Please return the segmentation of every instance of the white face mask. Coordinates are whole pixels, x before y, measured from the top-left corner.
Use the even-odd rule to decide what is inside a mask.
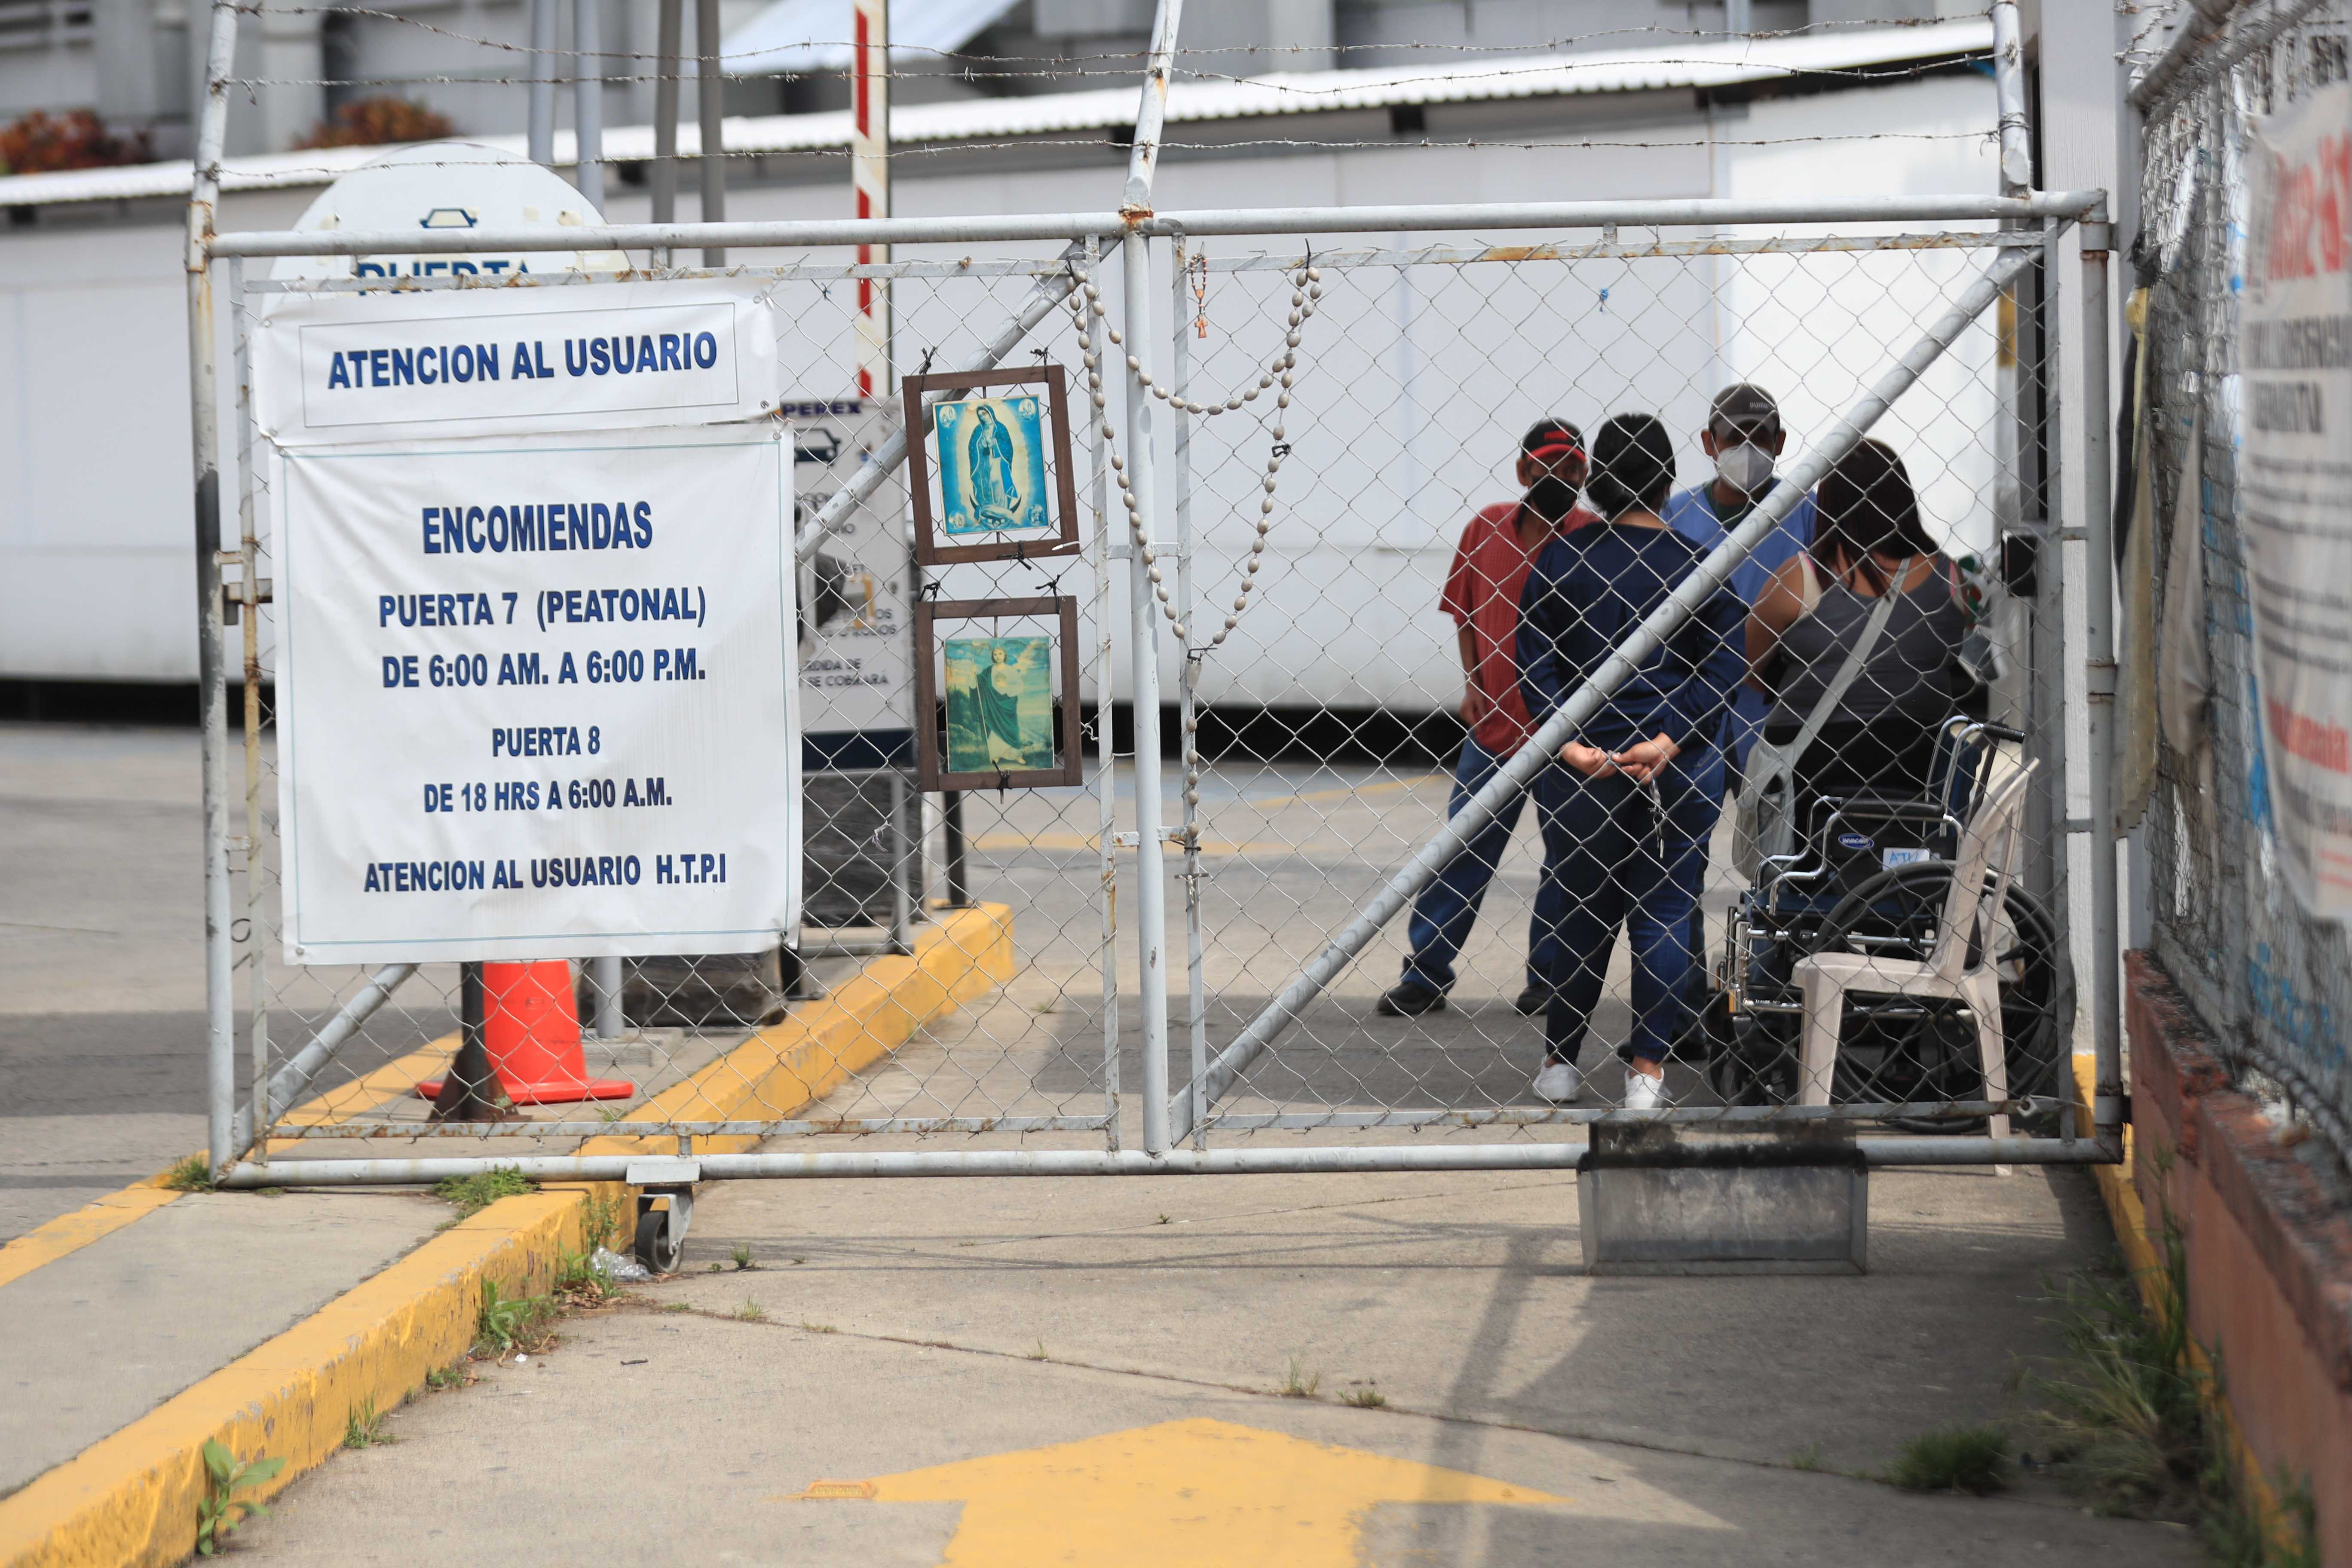
[[[1758,445],[1743,442],[1720,448],[1716,458],[1717,473],[1722,480],[1744,494],[1753,495],[1760,491],[1772,478],[1775,461],[1773,454]]]

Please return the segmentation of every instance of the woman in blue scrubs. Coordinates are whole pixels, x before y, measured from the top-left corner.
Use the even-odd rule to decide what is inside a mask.
[[[1719,588],[1585,721],[1537,782],[1538,807],[1571,847],[1558,874],[1567,894],[1537,1095],[1558,1104],[1575,1101],[1582,1086],[1578,1059],[1621,928],[1632,945],[1633,1026],[1626,1046],[1625,1108],[1652,1110],[1665,1103],[1662,1064],[1682,1023],[1694,962],[1688,936],[1723,791],[1719,721],[1747,666],[1738,640],[1747,611],[1735,592]],[[1592,439],[1587,497],[1603,520],[1549,543],[1524,587],[1517,653],[1527,706],[1538,723],[1569,700],[1703,560],[1705,552],[1660,518],[1676,472],[1671,437],[1655,416],[1632,413],[1611,418]]]

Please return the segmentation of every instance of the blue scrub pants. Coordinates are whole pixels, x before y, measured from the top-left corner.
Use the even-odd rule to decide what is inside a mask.
[[[1721,751],[1709,746],[1683,754],[1659,779],[1663,826],[1644,788],[1621,774],[1591,779],[1557,762],[1538,776],[1538,805],[1567,842],[1557,868],[1566,897],[1546,1024],[1547,1059],[1577,1062],[1621,928],[1633,947],[1632,1035],[1620,1055],[1661,1062],[1688,1018],[1694,970],[1692,928],[1711,837],[1720,815],[1724,771]]]
[[[1509,800],[1493,820],[1441,869],[1415,899],[1407,930],[1411,951],[1403,965],[1402,980],[1442,994],[1451,989],[1455,980],[1454,963],[1469,936],[1485,894],[1518,822],[1527,795],[1525,791]],[[1539,801],[1538,818],[1547,851],[1530,926],[1527,973],[1528,984],[1548,985],[1556,963],[1557,928],[1566,899],[1556,868],[1567,841],[1554,831]],[[1474,739],[1465,739],[1447,805],[1450,818],[1509,760],[1483,747]]]

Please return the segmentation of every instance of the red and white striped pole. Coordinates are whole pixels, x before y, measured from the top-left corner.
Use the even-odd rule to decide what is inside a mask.
[[[862,219],[889,217],[888,45],[887,0],[854,0],[853,126],[850,156],[856,217]],[[858,312],[856,335],[858,389],[865,397],[892,395],[890,300],[887,281],[861,277],[857,281]],[[889,247],[859,245],[856,258],[861,266],[888,262]]]

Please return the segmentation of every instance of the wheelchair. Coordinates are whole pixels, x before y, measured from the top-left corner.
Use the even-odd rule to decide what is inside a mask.
[[[1728,1106],[1790,1104],[1797,1100],[1802,1009],[1792,970],[1800,958],[1841,950],[1926,960],[1951,884],[1952,861],[1969,806],[1989,782],[2001,748],[2023,742],[2020,731],[1961,716],[1942,724],[1924,793],[1909,796],[1865,792],[1801,795],[1796,851],[1767,860],[1731,913],[1720,962],[1696,1021],[1709,1084]],[[1848,999],[1832,1096],[1832,1103],[1911,1103],[1982,1099],[1982,1073],[1971,1021],[1950,1003],[1857,995]],[[2053,1094],[2071,1043],[2074,984],[2058,921],[2041,900],[2012,879],[1994,935],[2010,1095],[2019,1099]],[[1934,1133],[1982,1131],[1985,1120],[1889,1118],[1904,1131]]]

